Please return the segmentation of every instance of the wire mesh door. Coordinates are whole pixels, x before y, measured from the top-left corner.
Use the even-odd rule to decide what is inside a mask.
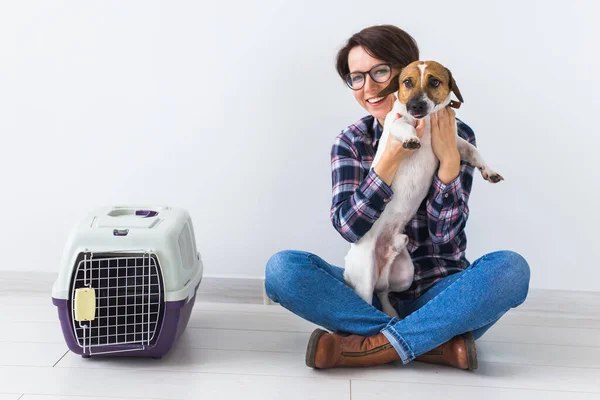
[[[164,310],[163,282],[157,257],[148,252],[130,254],[118,253],[105,253],[99,254],[87,253],[80,255],[73,278],[71,301],[75,298],[76,289],[91,288],[95,289],[95,317],[88,321],[75,321],[75,304],[71,304],[73,327],[76,339],[84,354],[101,354],[145,349],[155,341]]]

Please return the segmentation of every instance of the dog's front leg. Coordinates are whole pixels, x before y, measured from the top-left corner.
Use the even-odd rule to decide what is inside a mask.
[[[492,183],[496,183],[504,179],[502,176],[490,168],[485,162],[478,149],[474,146],[464,139],[457,135],[457,146],[461,159],[466,161],[481,171],[482,177]]]
[[[411,125],[402,120],[396,120],[391,124],[390,129],[390,135],[402,142],[404,148],[411,149],[419,149],[421,145],[420,141],[417,135],[416,129]]]

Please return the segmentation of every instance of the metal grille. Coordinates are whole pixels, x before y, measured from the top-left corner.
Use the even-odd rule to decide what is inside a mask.
[[[72,283],[71,308],[73,327],[78,344],[83,348],[85,354],[97,354],[114,352],[105,348],[100,351],[92,351],[96,347],[128,345],[126,349],[121,351],[142,350],[154,341],[164,313],[164,295],[162,278],[158,261],[154,254],[145,252],[134,254],[112,253],[95,254],[85,253],[79,256]],[[74,306],[75,290],[85,287],[94,287],[96,294],[96,312],[95,319],[91,321],[74,321]]]

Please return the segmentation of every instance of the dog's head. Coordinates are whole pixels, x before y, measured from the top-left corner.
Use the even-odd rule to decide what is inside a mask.
[[[401,70],[399,74],[393,77],[389,85],[377,96],[386,96],[397,91],[397,96],[400,103],[406,107],[406,113],[416,119],[421,119],[426,117],[432,113],[449,105],[455,108],[459,108],[461,103],[464,102],[461,94],[449,69],[434,61],[417,61],[410,64]],[[451,93],[454,93],[460,102],[456,102],[451,99]]]

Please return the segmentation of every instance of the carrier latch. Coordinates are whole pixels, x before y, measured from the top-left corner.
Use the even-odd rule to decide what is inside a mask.
[[[96,301],[95,289],[92,287],[85,288],[80,288],[76,289],[75,294],[75,304],[74,308],[76,321],[91,321],[95,319]]]

